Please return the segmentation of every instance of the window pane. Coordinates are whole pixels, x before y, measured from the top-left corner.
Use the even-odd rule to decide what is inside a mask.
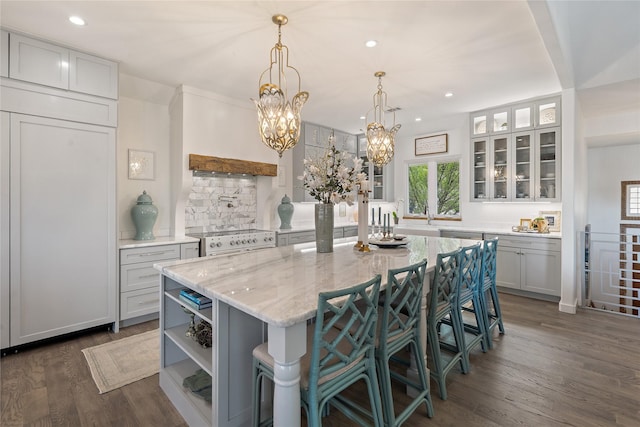
[[[438,185],[437,194],[438,199],[437,208],[438,206],[437,214],[450,216],[459,215],[459,162],[452,162],[450,163],[439,163],[437,169],[437,181]]]
[[[426,214],[426,206],[428,191],[428,165],[415,165],[413,166],[409,166],[409,191],[408,214]]]
[[[627,216],[640,216],[640,185],[629,185],[628,188],[628,209]]]

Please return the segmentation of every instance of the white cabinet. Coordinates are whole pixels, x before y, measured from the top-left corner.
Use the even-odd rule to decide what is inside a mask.
[[[92,55],[74,51],[70,51],[69,82],[69,90],[90,94],[103,97],[117,99],[118,97],[118,67],[115,62],[106,60]]]
[[[558,126],[535,131],[536,152],[535,150],[536,159],[535,163],[536,169],[535,173],[536,181],[536,200],[561,201],[561,195],[561,130]]]
[[[252,409],[252,349],[266,340],[265,328],[262,322],[215,299],[211,308],[196,310],[182,304],[179,298],[179,292],[184,286],[162,275],[161,314],[160,318],[161,340],[160,386],[189,426],[244,426],[250,424]],[[212,378],[211,404],[192,393],[183,386],[184,379],[195,374],[199,369]],[[212,347],[204,348],[186,334],[192,315],[196,324],[204,321],[212,325]]]
[[[501,235],[486,234],[485,239],[498,238],[497,267],[496,282],[498,286],[538,294],[560,296],[561,286],[561,255],[560,250],[561,240],[556,238]]]
[[[65,48],[16,34],[10,33],[10,45],[9,76],[11,78],[63,89],[68,89],[69,79],[69,50]]]
[[[536,129],[559,126],[561,123],[561,118],[560,97],[547,98],[540,100],[534,103],[534,107],[535,121],[534,125]]]
[[[21,80],[46,86],[114,99],[118,99],[118,67],[117,63],[94,56],[14,33],[9,33],[8,38],[9,49],[8,76],[12,79]],[[3,31],[3,38],[7,34]]]
[[[3,129],[2,154],[10,153],[8,195],[6,182],[2,184],[2,217],[6,222],[7,208],[10,222],[10,269],[9,273],[10,295],[10,345],[14,346],[114,322],[116,317],[116,163],[116,144],[115,129],[104,127],[12,113],[10,117],[9,141]],[[3,154],[2,178],[6,177],[5,159]],[[2,252],[8,250],[3,243]]]
[[[158,262],[198,257],[199,249],[199,243],[184,243],[182,244],[168,244],[120,249],[120,311],[119,320],[124,321],[146,315],[158,313],[160,305],[158,288],[160,273],[152,267]]]
[[[471,113],[471,166],[471,201],[489,200],[500,201],[560,201],[561,197],[560,127],[549,127],[550,122],[557,123],[559,117],[555,110],[559,108],[559,98],[551,98],[534,102],[475,113]],[[541,119],[543,124],[538,124]]]
[[[0,112],[0,225],[0,348],[3,349],[10,347],[10,281],[9,268],[10,258],[9,254],[10,250],[9,239],[10,232],[9,213],[9,200],[8,196],[9,192],[10,166],[9,158],[10,150],[9,144],[10,130],[10,114],[6,112]]]
[[[0,41],[0,77],[8,77],[9,72],[8,67],[9,69],[9,37],[8,32],[2,30],[0,33],[1,36]]]
[[[200,252],[199,243],[186,243],[188,244],[183,243],[181,246],[180,259],[187,259],[196,258],[200,256]]]

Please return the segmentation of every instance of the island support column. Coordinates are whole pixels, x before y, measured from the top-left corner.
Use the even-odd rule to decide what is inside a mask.
[[[301,423],[300,408],[300,357],[306,353],[306,321],[287,327],[268,326],[268,352],[274,359],[274,391],[273,414],[274,426],[289,427],[300,427]]]

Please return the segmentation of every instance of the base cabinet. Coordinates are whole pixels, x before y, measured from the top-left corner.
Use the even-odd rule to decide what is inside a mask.
[[[120,307],[119,320],[123,321],[150,314],[158,313],[160,305],[158,287],[160,273],[152,266],[158,262],[198,257],[199,243],[192,243],[172,244],[120,249]]]
[[[498,286],[533,293],[555,296],[560,296],[561,286],[561,254],[560,250],[561,240],[556,238],[534,237],[525,237],[502,235],[485,235],[487,240],[498,236],[497,267],[496,282]]]
[[[233,308],[218,300],[214,300],[211,308],[199,310],[184,306],[179,299],[180,290],[185,287],[166,276],[162,276],[161,318],[160,322],[161,336],[160,386],[189,426],[244,426],[250,424],[252,412],[252,349],[266,340],[266,329],[261,321]],[[183,386],[184,380],[197,373],[211,379],[211,402],[209,403]],[[185,334],[191,322],[198,324],[203,321],[212,325],[212,347],[205,348]]]

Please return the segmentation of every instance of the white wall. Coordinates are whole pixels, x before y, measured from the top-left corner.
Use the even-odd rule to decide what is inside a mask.
[[[174,90],[170,87],[120,74],[120,95],[118,109],[117,150],[117,189],[119,238],[132,238],[135,234],[135,228],[131,219],[130,210],[136,203],[137,198],[145,189],[152,198],[159,211],[154,230],[154,236],[170,236],[170,219],[173,208],[169,194],[170,179],[169,168],[169,117],[167,105],[162,103],[166,98],[166,93]],[[155,156],[155,178],[151,180],[134,180],[128,178],[128,149],[133,149],[153,152]],[[159,95],[165,93],[164,97]]]
[[[621,181],[640,180],[640,139],[635,145],[611,146],[588,149],[588,181],[589,191],[587,204],[588,208],[587,222],[591,224],[592,232],[613,233],[619,233],[621,220]]]
[[[540,210],[561,210],[561,203],[539,203],[514,202],[507,203],[495,202],[471,202],[470,152],[469,119],[469,114],[462,114],[440,119],[437,123],[421,127],[419,134],[399,134],[394,158],[395,166],[394,178],[395,182],[395,199],[407,199],[408,165],[429,160],[460,159],[460,209],[462,220],[459,224],[466,226],[482,226],[489,227],[509,225],[518,225],[520,218],[529,218],[537,216]],[[415,138],[444,133],[448,134],[448,153],[441,155],[415,156]],[[451,222],[444,222],[433,221],[434,224],[442,223],[446,224]]]

